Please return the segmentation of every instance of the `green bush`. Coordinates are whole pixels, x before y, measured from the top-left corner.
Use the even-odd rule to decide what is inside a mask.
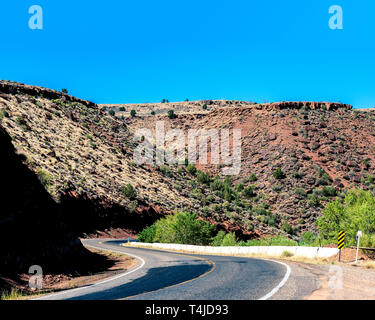
[[[327,239],[333,242],[337,242],[338,231],[345,231],[346,233],[345,243],[348,245],[355,245],[356,241],[356,234],[358,230],[361,230],[371,244],[371,239],[375,234],[375,198],[370,191],[366,191],[357,189],[351,189],[345,196],[344,200],[337,199],[327,204],[321,216],[317,219],[316,223],[319,231],[323,239]]]
[[[114,110],[112,110],[112,109],[108,111],[108,114],[111,116],[115,116],[115,114],[116,114]]]
[[[203,110],[207,110],[207,104],[204,104],[202,107]]]
[[[295,192],[296,192],[296,194],[303,198],[306,198],[307,197],[307,193],[304,189],[300,188],[297,188]]]
[[[0,111],[0,120],[2,120],[4,118],[8,118],[9,116],[9,114],[6,110],[2,109]]]
[[[119,110],[121,112],[125,112],[126,108],[125,110],[125,107],[120,107]]]
[[[254,182],[258,180],[255,174],[251,174],[249,178],[250,181],[253,182]]]
[[[242,191],[242,195],[246,198],[251,198],[256,196],[255,189],[256,191],[256,187],[255,185],[251,185],[247,187]]]
[[[294,254],[291,252],[286,250],[282,252],[281,257],[285,257],[283,258],[288,257],[292,257]]]
[[[284,173],[281,169],[282,168],[276,168],[276,169],[273,173],[274,178],[279,179],[284,179],[286,177]]]
[[[195,213],[183,212],[185,213],[178,212],[174,215],[171,215],[159,220],[155,223],[155,235],[153,241],[163,243],[191,244],[192,245],[207,245],[210,243],[214,226],[207,223],[207,222],[199,220],[197,215]]]
[[[285,232],[289,234],[293,234],[293,228],[288,224],[290,223],[284,222],[281,227],[281,229]]]
[[[335,188],[330,186],[323,186],[322,191],[322,195],[328,197],[333,197],[337,195],[337,192]]]
[[[210,184],[211,180],[211,178],[209,174],[210,173],[206,173],[198,170],[196,176],[199,183],[204,184]]]
[[[268,236],[263,239],[259,239],[249,240],[246,242],[246,246],[297,246],[298,244],[297,242],[283,236]]]
[[[41,169],[38,169],[37,172],[38,177],[42,184],[46,187],[50,186],[52,183],[53,178],[52,177],[49,173]]]
[[[121,188],[121,192],[123,195],[124,196],[131,200],[135,199],[137,193],[135,189],[131,184],[127,184]]]
[[[303,233],[301,237],[300,238],[300,244],[306,246],[311,245],[316,243],[317,239],[317,237],[310,231]]]
[[[210,189],[213,191],[224,190],[224,184],[220,177],[219,176],[215,176],[213,181],[212,181],[210,185]]]
[[[135,117],[136,115],[136,109],[135,111],[134,109],[130,111],[130,113],[131,117]]]
[[[138,235],[138,239],[140,242],[149,243],[153,243],[154,241],[155,236],[156,232],[156,225],[154,224],[142,230]]]
[[[211,245],[214,246],[221,246],[223,241],[226,234],[226,232],[221,230],[221,231],[218,232],[216,236],[212,239]]]
[[[175,110],[170,110],[169,109],[168,114],[169,119],[175,119],[177,117],[174,111]]]
[[[190,174],[195,175],[197,171],[197,170],[194,164],[188,164],[186,168],[187,170]]]
[[[219,231],[216,236],[212,239],[211,245],[214,246],[235,246],[237,245],[237,241],[236,237],[234,233],[227,233],[223,231]]]
[[[320,201],[317,195],[316,194],[312,194],[309,198],[309,200],[308,201],[310,206],[315,207],[319,207],[320,205]]]
[[[155,115],[156,114],[155,111],[151,111],[151,115]]]
[[[223,239],[221,245],[222,246],[235,246],[237,245],[237,241],[236,237],[234,233],[227,233]]]

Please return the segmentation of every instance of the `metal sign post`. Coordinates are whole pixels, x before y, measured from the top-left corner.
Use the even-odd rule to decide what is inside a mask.
[[[359,247],[360,237],[362,236],[362,232],[360,229],[357,233],[356,238],[357,236],[357,245],[356,258],[355,263],[357,264],[358,259],[358,255]]]
[[[345,242],[345,233],[344,231],[340,231],[338,235],[338,241],[339,257],[339,262],[341,262],[341,251],[344,246]]]

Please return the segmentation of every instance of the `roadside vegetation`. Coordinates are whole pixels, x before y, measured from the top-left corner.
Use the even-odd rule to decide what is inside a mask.
[[[213,225],[199,219],[195,213],[183,212],[177,212],[176,214],[167,216],[159,220],[151,226],[145,228],[138,236],[138,240],[145,243],[170,243],[196,245],[227,246],[319,246],[331,243],[330,241],[321,239],[311,232],[304,233],[300,239],[296,241],[284,236],[279,235],[275,236],[269,236],[262,239],[255,239],[246,241],[238,240],[235,233],[228,233],[222,230],[215,232]]]
[[[197,214],[186,212],[177,212],[176,214],[167,216],[159,220],[153,225],[144,229],[138,236],[138,241],[151,243],[155,242],[166,243],[186,244],[201,245],[208,245],[211,240],[214,228],[214,226],[204,221],[198,219]]]
[[[363,235],[361,239],[361,246],[368,247],[375,247],[375,198],[370,191],[366,191],[357,189],[352,189],[343,198],[339,198],[327,204],[322,216],[318,218],[316,223],[322,237],[326,240],[335,243],[337,242],[337,236],[339,231],[346,231],[345,245],[356,245],[356,234],[358,230],[362,231]]]

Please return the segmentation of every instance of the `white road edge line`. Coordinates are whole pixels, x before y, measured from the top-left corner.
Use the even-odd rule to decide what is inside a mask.
[[[271,261],[285,266],[287,270],[287,271],[284,277],[280,283],[270,292],[264,296],[258,299],[259,300],[267,300],[272,297],[272,296],[278,292],[278,290],[282,288],[290,277],[291,271],[290,266],[285,263],[273,260],[266,259],[269,261]]]
[[[140,257],[126,252],[122,252],[117,250],[103,248],[97,247],[90,245],[85,245],[85,246],[104,251],[106,250],[109,251],[123,254],[131,256],[141,261],[141,265],[134,269],[128,272],[123,273],[121,274],[107,279],[93,284],[91,285],[73,289],[67,290],[52,294],[33,299],[31,300],[42,300],[63,294],[70,293],[85,289],[91,288],[123,277],[132,273],[140,269],[145,265],[145,261]]]

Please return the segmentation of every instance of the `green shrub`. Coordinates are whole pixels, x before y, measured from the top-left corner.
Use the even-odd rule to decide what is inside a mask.
[[[375,235],[375,198],[370,191],[366,191],[357,189],[353,189],[346,194],[344,200],[337,199],[327,204],[321,216],[317,219],[316,223],[319,231],[323,239],[329,240],[333,242],[337,242],[338,231],[345,231],[346,233],[345,243],[348,245],[356,245],[356,234],[359,229],[369,238]]]
[[[204,104],[202,107],[203,110],[207,110],[207,104]]]
[[[151,115],[155,115],[156,114],[155,111],[151,111]]]
[[[246,246],[297,246],[298,244],[297,242],[283,236],[268,236],[263,239],[259,239],[249,240],[246,242]]]
[[[225,232],[221,230],[221,231],[218,232],[216,236],[212,239],[211,245],[214,246],[221,246],[225,236],[226,236],[226,232]]]
[[[210,173],[206,173],[198,170],[196,176],[199,183],[204,184],[210,184],[211,180],[211,178],[209,174]]]
[[[175,119],[177,117],[174,111],[175,110],[170,110],[169,109],[168,114],[169,119]]]
[[[68,90],[64,88],[60,91],[63,92],[61,93],[68,94]]]
[[[224,190],[224,184],[220,177],[219,176],[215,176],[214,180],[212,181],[210,185],[210,189],[213,191],[222,190]]]
[[[153,243],[154,241],[155,236],[156,232],[156,225],[154,224],[142,230],[138,235],[138,239],[140,242],[149,243]]]
[[[190,174],[195,175],[197,171],[197,170],[194,164],[188,164],[186,168],[187,170]]]
[[[130,113],[131,117],[135,117],[136,115],[136,109],[135,111],[134,109],[130,111]]]
[[[9,116],[9,114],[6,110],[2,109],[0,111],[0,120],[2,120],[4,118],[8,118]]]
[[[296,192],[296,194],[303,198],[306,198],[307,197],[307,193],[304,189],[300,188],[297,188],[295,192]]]
[[[255,174],[253,174],[255,173],[251,174],[249,178],[250,182],[254,182],[258,180]]]
[[[119,110],[121,112],[125,112],[126,111],[125,107],[120,107]]]
[[[256,191],[256,187],[255,185],[251,185],[247,187],[242,191],[242,195],[246,198],[251,198],[256,196],[255,189]]]
[[[328,183],[331,182],[331,178],[330,177],[322,168],[318,168],[318,177],[322,178],[324,181]]]
[[[124,196],[131,200],[135,199],[137,193],[135,189],[131,184],[128,184],[124,186],[120,190],[123,195]]]
[[[37,172],[38,177],[42,184],[46,187],[50,186],[52,183],[53,178],[52,177],[49,173],[41,169],[38,169]]]
[[[281,227],[281,229],[285,232],[289,234],[293,234],[293,228],[288,224],[290,223],[284,222]]]
[[[337,195],[337,192],[335,188],[330,186],[323,186],[322,191],[322,195],[328,197],[333,197]]]
[[[291,252],[286,250],[282,252],[281,257],[291,257],[295,255]]]
[[[309,198],[308,202],[310,206],[315,207],[319,207],[320,205],[320,201],[317,195],[316,194],[312,194]]]
[[[276,169],[273,173],[274,178],[279,179],[284,179],[286,177],[284,173],[281,169],[282,168],[276,168]]]
[[[168,216],[159,220],[155,224],[156,231],[155,233],[154,242],[183,244],[200,245],[207,245],[210,243],[214,226],[207,223],[207,222],[199,220],[197,215],[195,213],[183,212],[185,213],[178,212],[174,215]]]
[[[318,239],[311,231],[306,231],[308,232],[303,233],[301,237],[300,238],[300,245],[305,246],[319,246],[319,242]]]
[[[108,114],[111,116],[115,116],[115,114],[116,114],[114,110],[112,110],[112,109],[108,111]]]
[[[221,246],[235,246],[237,245],[237,241],[236,237],[234,233],[227,233],[224,237],[222,241]]]

